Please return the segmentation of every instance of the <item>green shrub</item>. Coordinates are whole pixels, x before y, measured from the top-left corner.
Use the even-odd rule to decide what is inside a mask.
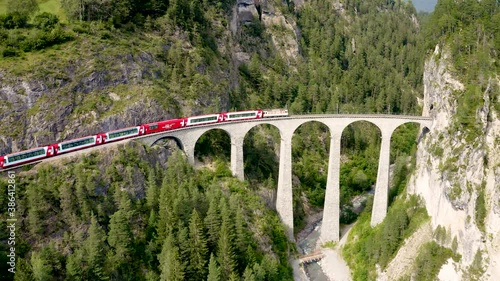
[[[441,267],[446,261],[449,258],[453,256],[453,252],[449,249],[441,246],[434,241],[432,241],[427,243],[422,246],[416,259],[414,280],[418,281],[422,280],[435,280],[438,273]]]
[[[3,27],[7,29],[22,28],[26,27],[29,18],[27,15],[18,13],[19,12],[11,12],[13,13],[9,13],[6,15],[0,15],[0,27]]]
[[[58,17],[55,15],[50,13],[44,12],[44,13],[37,15],[33,20],[33,22],[34,26],[40,29],[47,30],[53,29],[55,26],[59,21]]]
[[[479,229],[483,232],[485,231],[485,227],[484,222],[487,212],[485,204],[485,197],[484,188],[481,188],[481,189],[478,194],[476,200],[476,206],[475,217],[476,223]]]
[[[12,47],[7,47],[1,50],[2,57],[14,57],[19,55],[19,51],[16,49]]]

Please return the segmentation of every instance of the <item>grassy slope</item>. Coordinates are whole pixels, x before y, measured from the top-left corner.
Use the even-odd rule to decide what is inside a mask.
[[[57,15],[62,22],[66,21],[66,17],[60,5],[60,0],[40,0],[38,1],[40,13],[45,12],[49,12]],[[0,14],[5,14],[7,11],[7,4],[8,0],[0,0]]]
[[[113,79],[121,75],[120,65],[121,61],[116,59],[130,54],[134,56],[141,52],[147,52],[154,53],[154,47],[161,39],[150,34],[146,37],[121,33],[109,39],[100,39],[100,30],[92,34],[79,34],[73,41],[39,51],[24,53],[22,57],[0,60],[0,68],[6,72],[10,78],[15,77],[25,77],[31,80],[48,82],[47,77],[69,82],[64,87],[49,84],[49,88],[57,88],[58,96],[62,103],[72,103],[71,97],[72,89],[93,73],[105,71],[109,73],[109,79]],[[101,118],[121,112],[126,105],[140,98],[136,93],[142,92],[142,97],[149,97],[155,99],[158,103],[163,104],[169,100],[164,97],[155,97],[161,92],[152,85],[126,85],[119,84],[114,86],[111,85],[83,96],[83,100],[77,102],[74,111],[76,115],[95,110],[100,114]],[[38,113],[38,105],[48,104],[50,106],[58,106],[41,98],[36,101],[33,110],[26,112],[30,115]],[[122,98],[118,101],[112,101],[106,96],[101,96],[102,92],[115,92]],[[147,67],[153,71],[159,71],[158,65],[148,65]],[[127,48],[126,43],[132,43],[136,48]],[[75,71],[67,71],[72,64]],[[112,84],[109,80],[106,84]]]

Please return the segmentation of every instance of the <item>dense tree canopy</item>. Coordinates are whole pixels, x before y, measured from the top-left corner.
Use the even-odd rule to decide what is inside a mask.
[[[29,250],[22,250],[24,246],[19,246],[16,276],[30,276],[37,280],[166,280],[218,280],[243,277],[246,268],[253,268],[266,280],[280,280],[291,278],[291,270],[288,265],[288,248],[283,227],[276,215],[267,210],[259,197],[245,184],[207,170],[195,171],[186,161],[180,151],[171,155],[167,163],[156,167],[148,159],[141,145],[129,144],[107,160],[107,164],[97,155],[85,156],[81,162],[68,164],[63,167],[40,167],[38,175],[20,177],[19,188],[33,191],[18,194],[17,202],[22,206],[30,206],[20,213],[19,222],[23,225],[30,225],[29,231],[19,232],[16,238],[16,246],[36,239],[39,243],[30,243]],[[159,216],[155,206],[143,192],[150,186],[159,186]],[[273,250],[266,250],[267,246],[254,239],[251,233],[256,230],[273,244]],[[210,205],[222,222],[210,225]],[[212,230],[218,237],[210,243],[207,238]],[[75,200],[79,196],[78,185],[84,187],[86,194]],[[58,241],[39,238],[59,236]],[[0,187],[5,188],[7,183],[2,177]],[[52,181],[54,173],[60,175],[58,180]],[[8,228],[4,227],[1,233],[3,238]],[[0,201],[4,203],[7,198],[2,195]],[[157,178],[166,167],[163,177]],[[1,253],[5,256],[6,249],[1,248]],[[6,210],[0,214],[5,217]]]

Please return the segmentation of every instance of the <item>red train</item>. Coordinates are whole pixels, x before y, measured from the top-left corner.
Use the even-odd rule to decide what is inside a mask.
[[[120,140],[137,136],[150,134],[172,130],[187,127],[215,123],[257,119],[261,118],[280,117],[288,116],[288,109],[259,110],[244,111],[221,113],[199,116],[161,121],[154,123],[144,124],[132,127],[117,130],[62,142],[24,151],[17,152],[0,157],[0,169],[4,169],[13,167],[62,154]]]

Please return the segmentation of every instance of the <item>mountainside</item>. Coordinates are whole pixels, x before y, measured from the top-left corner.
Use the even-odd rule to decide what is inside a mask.
[[[419,239],[409,238],[413,242],[402,245],[392,261],[378,272],[379,280],[428,280],[432,279],[447,280],[494,280],[500,272],[499,207],[500,201],[500,83],[498,58],[500,31],[498,27],[500,7],[495,1],[474,2],[439,1],[435,11],[428,20],[425,32],[428,36],[428,44],[436,43],[426,60],[423,74],[424,96],[422,101],[423,116],[431,116],[434,120],[433,127],[418,145],[415,168],[407,187],[408,194],[419,195],[430,218],[431,234],[428,223],[422,225],[416,233],[421,233]]]
[[[447,280],[449,271],[456,271],[458,276],[464,279],[474,279],[482,275],[482,280],[487,280],[500,273],[500,241],[498,235],[500,228],[499,220],[500,178],[500,126],[499,111],[494,109],[494,104],[500,103],[500,96],[498,91],[500,84],[497,76],[490,77],[481,96],[481,105],[470,118],[475,120],[476,133],[473,138],[462,131],[457,131],[453,126],[457,111],[457,100],[455,96],[465,90],[465,85],[453,74],[451,58],[448,51],[437,46],[435,51],[427,63],[424,74],[425,91],[424,104],[424,115],[435,117],[434,125],[428,139],[420,145],[417,155],[417,168],[408,188],[409,192],[421,195],[424,200],[434,228],[441,227],[446,234],[446,239],[438,242],[453,249],[463,257],[459,262],[449,262],[459,267],[448,267],[441,280]]]

